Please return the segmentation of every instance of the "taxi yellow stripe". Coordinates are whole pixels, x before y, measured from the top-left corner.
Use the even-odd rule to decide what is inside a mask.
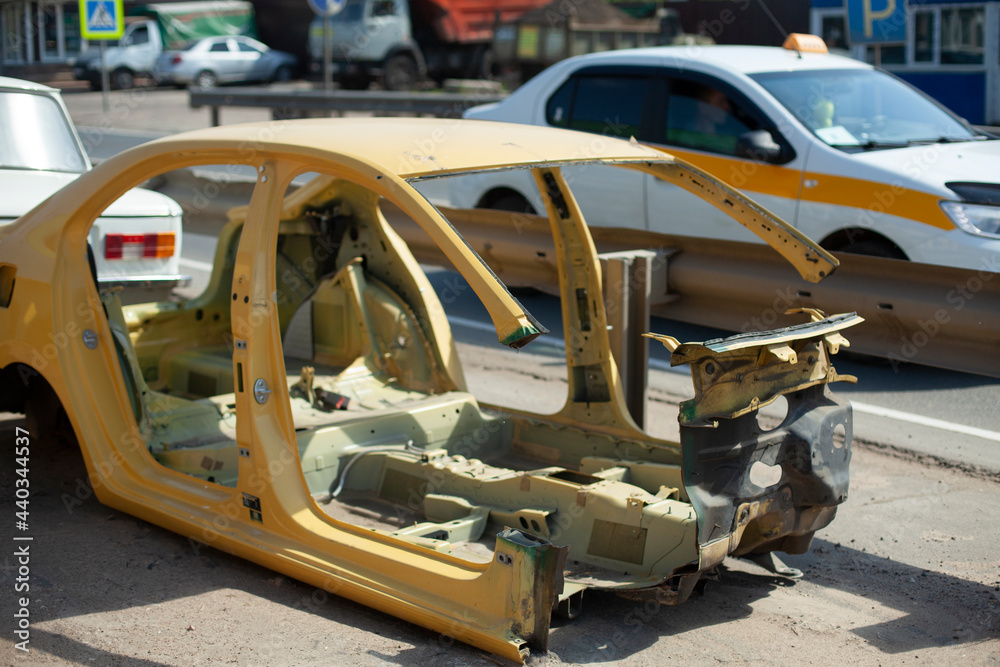
[[[735,159],[698,152],[681,150],[673,147],[654,145],[653,147],[666,152],[695,165],[738,189],[747,190],[793,199],[797,199],[801,176],[799,171],[765,163],[741,159]]]
[[[939,206],[940,196],[906,188],[898,185],[808,171],[803,178],[807,182],[815,182],[814,187],[800,187],[800,171],[779,166],[679,149],[660,145],[651,146],[672,154],[705,170],[739,189],[808,202],[853,207],[869,213],[859,213],[859,224],[865,224],[864,216],[885,213],[946,230],[954,229],[954,225]]]
[[[819,173],[807,172],[804,180],[817,182],[814,187],[803,187],[801,199],[805,201],[854,207],[865,210],[871,215],[885,213],[946,230],[954,229],[954,225],[939,206],[941,198],[936,195],[906,188],[898,185]]]

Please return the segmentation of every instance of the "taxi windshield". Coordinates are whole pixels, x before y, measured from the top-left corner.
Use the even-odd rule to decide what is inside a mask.
[[[834,147],[850,152],[903,147],[915,144],[974,140],[987,138],[973,130],[933,101],[901,81],[883,72],[872,70],[853,69],[849,70],[820,70],[766,73],[750,75],[776,98],[822,141]]]

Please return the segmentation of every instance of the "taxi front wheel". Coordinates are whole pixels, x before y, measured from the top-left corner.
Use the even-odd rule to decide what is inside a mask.
[[[890,242],[886,241],[872,240],[863,240],[848,244],[836,250],[842,252],[875,257],[888,258],[904,260],[909,259],[903,251]]]

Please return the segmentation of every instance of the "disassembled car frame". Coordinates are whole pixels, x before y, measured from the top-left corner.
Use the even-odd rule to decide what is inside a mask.
[[[0,409],[26,411],[36,424],[47,424],[61,405],[78,441],[99,500],[105,504],[303,581],[512,659],[524,660],[530,647],[545,651],[553,609],[573,615],[586,588],[677,605],[729,555],[804,551],[847,496],[852,425],[850,404],[833,397],[825,385],[839,378],[829,359],[845,341],[839,332],[861,318],[806,312],[804,324],[701,344],[654,336],[672,351],[671,364],[690,364],[696,396],[680,405],[680,443],[642,433],[625,410],[617,368],[609,352],[601,279],[592,239],[560,168],[587,163],[639,170],[687,189],[725,210],[781,252],[808,279],[817,281],[835,269],[836,260],[797,231],[713,177],[667,155],[633,143],[538,127],[416,119],[287,121],[277,132],[265,124],[214,128],[158,140],[109,159],[0,233],[0,363],[8,386],[28,387],[0,396]],[[430,178],[501,169],[531,169],[545,202],[559,260],[569,385],[565,405],[557,414],[543,415],[484,405],[468,392],[442,303],[379,207],[389,201],[426,231],[473,288],[492,317],[500,342],[517,349],[545,332],[413,184]],[[87,230],[121,194],[165,170],[216,164],[247,164],[257,172],[250,205],[232,210],[220,236],[210,285],[199,298],[122,307],[114,290],[99,293],[88,261]],[[784,394],[788,417],[769,431],[758,424],[757,410]],[[290,187],[295,176],[317,174],[302,187]]]

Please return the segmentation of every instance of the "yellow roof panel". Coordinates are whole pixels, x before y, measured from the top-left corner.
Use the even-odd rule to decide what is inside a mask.
[[[588,133],[491,121],[416,118],[348,118],[344,119],[315,119],[221,126],[167,137],[156,142],[188,141],[218,145],[235,143],[241,147],[280,148],[321,150],[358,159],[405,178],[501,168],[538,162],[563,163],[599,160],[604,161],[670,161],[670,156],[637,143]]]

